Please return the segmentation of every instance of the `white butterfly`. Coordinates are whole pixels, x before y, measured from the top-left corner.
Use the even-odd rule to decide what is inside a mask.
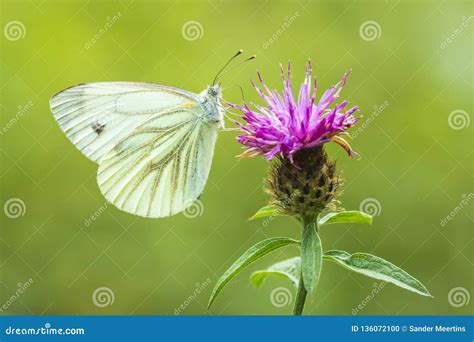
[[[50,105],[53,115],[66,135],[82,153],[99,165],[97,178],[100,189],[106,199],[120,209],[136,215],[155,218],[173,215],[187,208],[201,195],[209,174],[218,130],[224,127],[224,111],[221,104],[221,86],[214,84],[217,78],[232,59],[241,53],[240,50],[219,72],[212,85],[199,94],[172,87],[149,83],[115,82],[106,82],[82,84],[65,89],[51,98]]]

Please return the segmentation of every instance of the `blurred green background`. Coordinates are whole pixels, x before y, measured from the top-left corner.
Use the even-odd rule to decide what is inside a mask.
[[[222,132],[218,140],[212,171],[202,199],[203,209],[195,219],[179,215],[164,219],[143,219],[106,206],[95,181],[97,166],[77,151],[60,130],[50,112],[48,102],[53,93],[80,82],[109,81],[146,81],[167,84],[198,92],[208,86],[219,67],[240,47],[258,59],[229,74],[224,80],[226,101],[241,102],[240,90],[232,85],[242,85],[247,100],[259,101],[248,81],[258,67],[269,85],[281,89],[278,63],[292,59],[294,83],[302,81],[305,59],[312,58],[321,91],[335,83],[350,67],[353,72],[341,96],[360,106],[364,119],[353,131],[352,145],[361,154],[361,160],[350,160],[338,146],[327,146],[347,179],[341,201],[346,209],[358,209],[363,201],[370,198],[378,215],[373,226],[335,225],[322,229],[323,248],[370,252],[403,267],[425,284],[435,298],[425,298],[388,284],[367,302],[375,281],[325,262],[317,293],[307,305],[307,314],[350,314],[365,300],[358,314],[471,314],[473,304],[467,300],[473,289],[472,161],[473,28],[472,5],[469,1],[53,1],[2,1],[1,15],[1,184],[0,295],[3,314],[206,314],[205,305],[215,281],[236,257],[257,241],[273,236],[299,237],[299,227],[289,218],[250,222],[246,219],[267,202],[261,186],[268,166],[264,159],[236,160],[242,148],[235,142],[235,132]],[[297,248],[288,248],[272,254],[250,267],[227,286],[208,314],[290,314],[294,292],[283,278],[266,281],[261,289],[254,289],[248,280],[251,272],[298,253]],[[108,287],[101,303],[94,303],[93,292]],[[278,290],[288,297],[282,304],[272,305]]]

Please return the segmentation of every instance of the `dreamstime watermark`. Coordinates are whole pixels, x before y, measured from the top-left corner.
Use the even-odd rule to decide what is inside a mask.
[[[460,130],[466,128],[470,125],[470,117],[468,113],[464,110],[460,109],[457,109],[453,111],[448,115],[448,123],[449,127],[455,130]]]
[[[474,197],[474,193],[470,193],[468,194],[462,194],[461,197],[462,198],[458,205],[451,210],[449,214],[440,220],[440,225],[441,227],[445,227],[447,223],[453,219],[461,210],[465,208]]]
[[[473,17],[472,15],[468,17],[464,16],[461,18],[461,22],[459,26],[443,41],[440,44],[440,48],[444,50],[447,46],[453,42],[456,38],[462,34],[462,33],[468,26],[470,24],[474,21],[474,15]]]
[[[24,216],[26,212],[26,206],[23,200],[19,198],[9,198],[4,204],[4,212],[7,217],[13,219],[21,217],[19,216]]]
[[[373,288],[371,292],[362,300],[360,304],[356,305],[358,306],[354,308],[352,310],[352,315],[356,315],[368,305],[382,289],[386,286],[386,282],[382,281],[382,282],[373,284]]]
[[[108,202],[104,202],[104,204],[100,207],[88,218],[84,221],[84,225],[87,227],[89,227],[97,218],[101,216],[104,211],[108,208]]]
[[[182,35],[185,40],[190,41],[194,41],[203,37],[204,33],[204,29],[201,23],[193,20],[194,21],[188,21],[183,24],[181,30]]]
[[[4,35],[7,40],[12,41],[16,41],[25,37],[26,35],[26,28],[25,26],[22,22],[14,20],[16,21],[11,21],[7,23],[4,27]]]
[[[374,21],[366,21],[360,25],[359,30],[359,34],[362,39],[366,41],[372,41],[377,39],[381,37],[382,31],[381,27],[378,22]]]
[[[450,290],[448,294],[448,302],[452,307],[459,308],[463,306],[467,306],[469,304],[470,300],[470,294],[468,290],[466,288],[462,287],[455,287]]]
[[[202,292],[210,283],[211,285],[211,279],[207,278],[204,282],[200,283],[196,283],[195,286],[193,293],[187,297],[181,305],[174,310],[174,315],[178,315],[188,307]]]
[[[284,287],[278,287],[274,289],[273,289],[270,295],[270,300],[271,304],[275,307],[280,308],[290,305],[292,303],[293,299],[292,293],[288,288]]]
[[[14,126],[17,122],[24,115],[33,107],[34,103],[30,100],[24,105],[19,105],[17,106],[17,110],[15,116],[8,121],[0,130],[0,135],[2,135],[6,134],[8,130]]]
[[[13,294],[8,298],[6,300],[0,308],[0,312],[3,312],[7,310],[34,282],[33,278],[29,278],[26,282],[22,283],[20,281],[17,285],[17,289],[14,294]]]
[[[373,106],[373,110],[370,116],[366,118],[363,122],[357,125],[357,128],[350,133],[351,139],[355,139],[361,133],[383,112],[390,104],[386,99],[382,104]]]
[[[95,289],[92,295],[92,301],[94,305],[101,308],[112,305],[115,301],[115,297],[114,293],[111,288],[105,287],[100,287],[96,289]]]
[[[274,219],[277,215],[271,215],[269,216],[264,218],[263,222],[262,220],[262,225],[265,227],[267,227]]]
[[[381,204],[377,199],[373,198],[366,198],[361,202],[359,206],[359,210],[363,212],[373,216],[377,216],[381,214],[382,208]]]
[[[203,215],[204,210],[204,206],[202,202],[198,199],[198,200],[193,201],[192,200],[190,205],[186,207],[187,208],[183,211],[183,215],[187,218],[188,218],[192,219]]]
[[[289,16],[285,16],[282,24],[281,25],[262,45],[263,49],[267,49],[295,22],[300,15],[300,14],[297,10],[296,12]]]
[[[25,327],[19,328],[10,326],[5,329],[5,334],[8,335],[85,335],[85,328],[53,328],[50,323],[44,323],[44,327],[34,328],[30,327],[24,328]]]
[[[87,50],[89,49],[104,36],[113,25],[122,17],[122,13],[120,11],[111,17],[106,17],[106,19],[105,23],[101,29],[87,42],[84,44],[84,48]]]

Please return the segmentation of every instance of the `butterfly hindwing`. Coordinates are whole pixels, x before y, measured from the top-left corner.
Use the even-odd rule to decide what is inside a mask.
[[[118,208],[133,214],[148,217],[163,217],[175,214],[183,210],[199,197],[202,192],[209,173],[217,134],[217,127],[202,120],[199,114],[200,108],[196,106],[183,106],[177,108],[165,110],[154,115],[139,125],[113,147],[101,160],[98,172],[98,184],[105,197]]]

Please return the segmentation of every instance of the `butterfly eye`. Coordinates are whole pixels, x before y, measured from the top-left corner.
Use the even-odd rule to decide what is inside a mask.
[[[220,92],[220,85],[213,85],[215,86],[210,86],[208,89],[208,93],[211,97],[215,97],[219,96]]]

